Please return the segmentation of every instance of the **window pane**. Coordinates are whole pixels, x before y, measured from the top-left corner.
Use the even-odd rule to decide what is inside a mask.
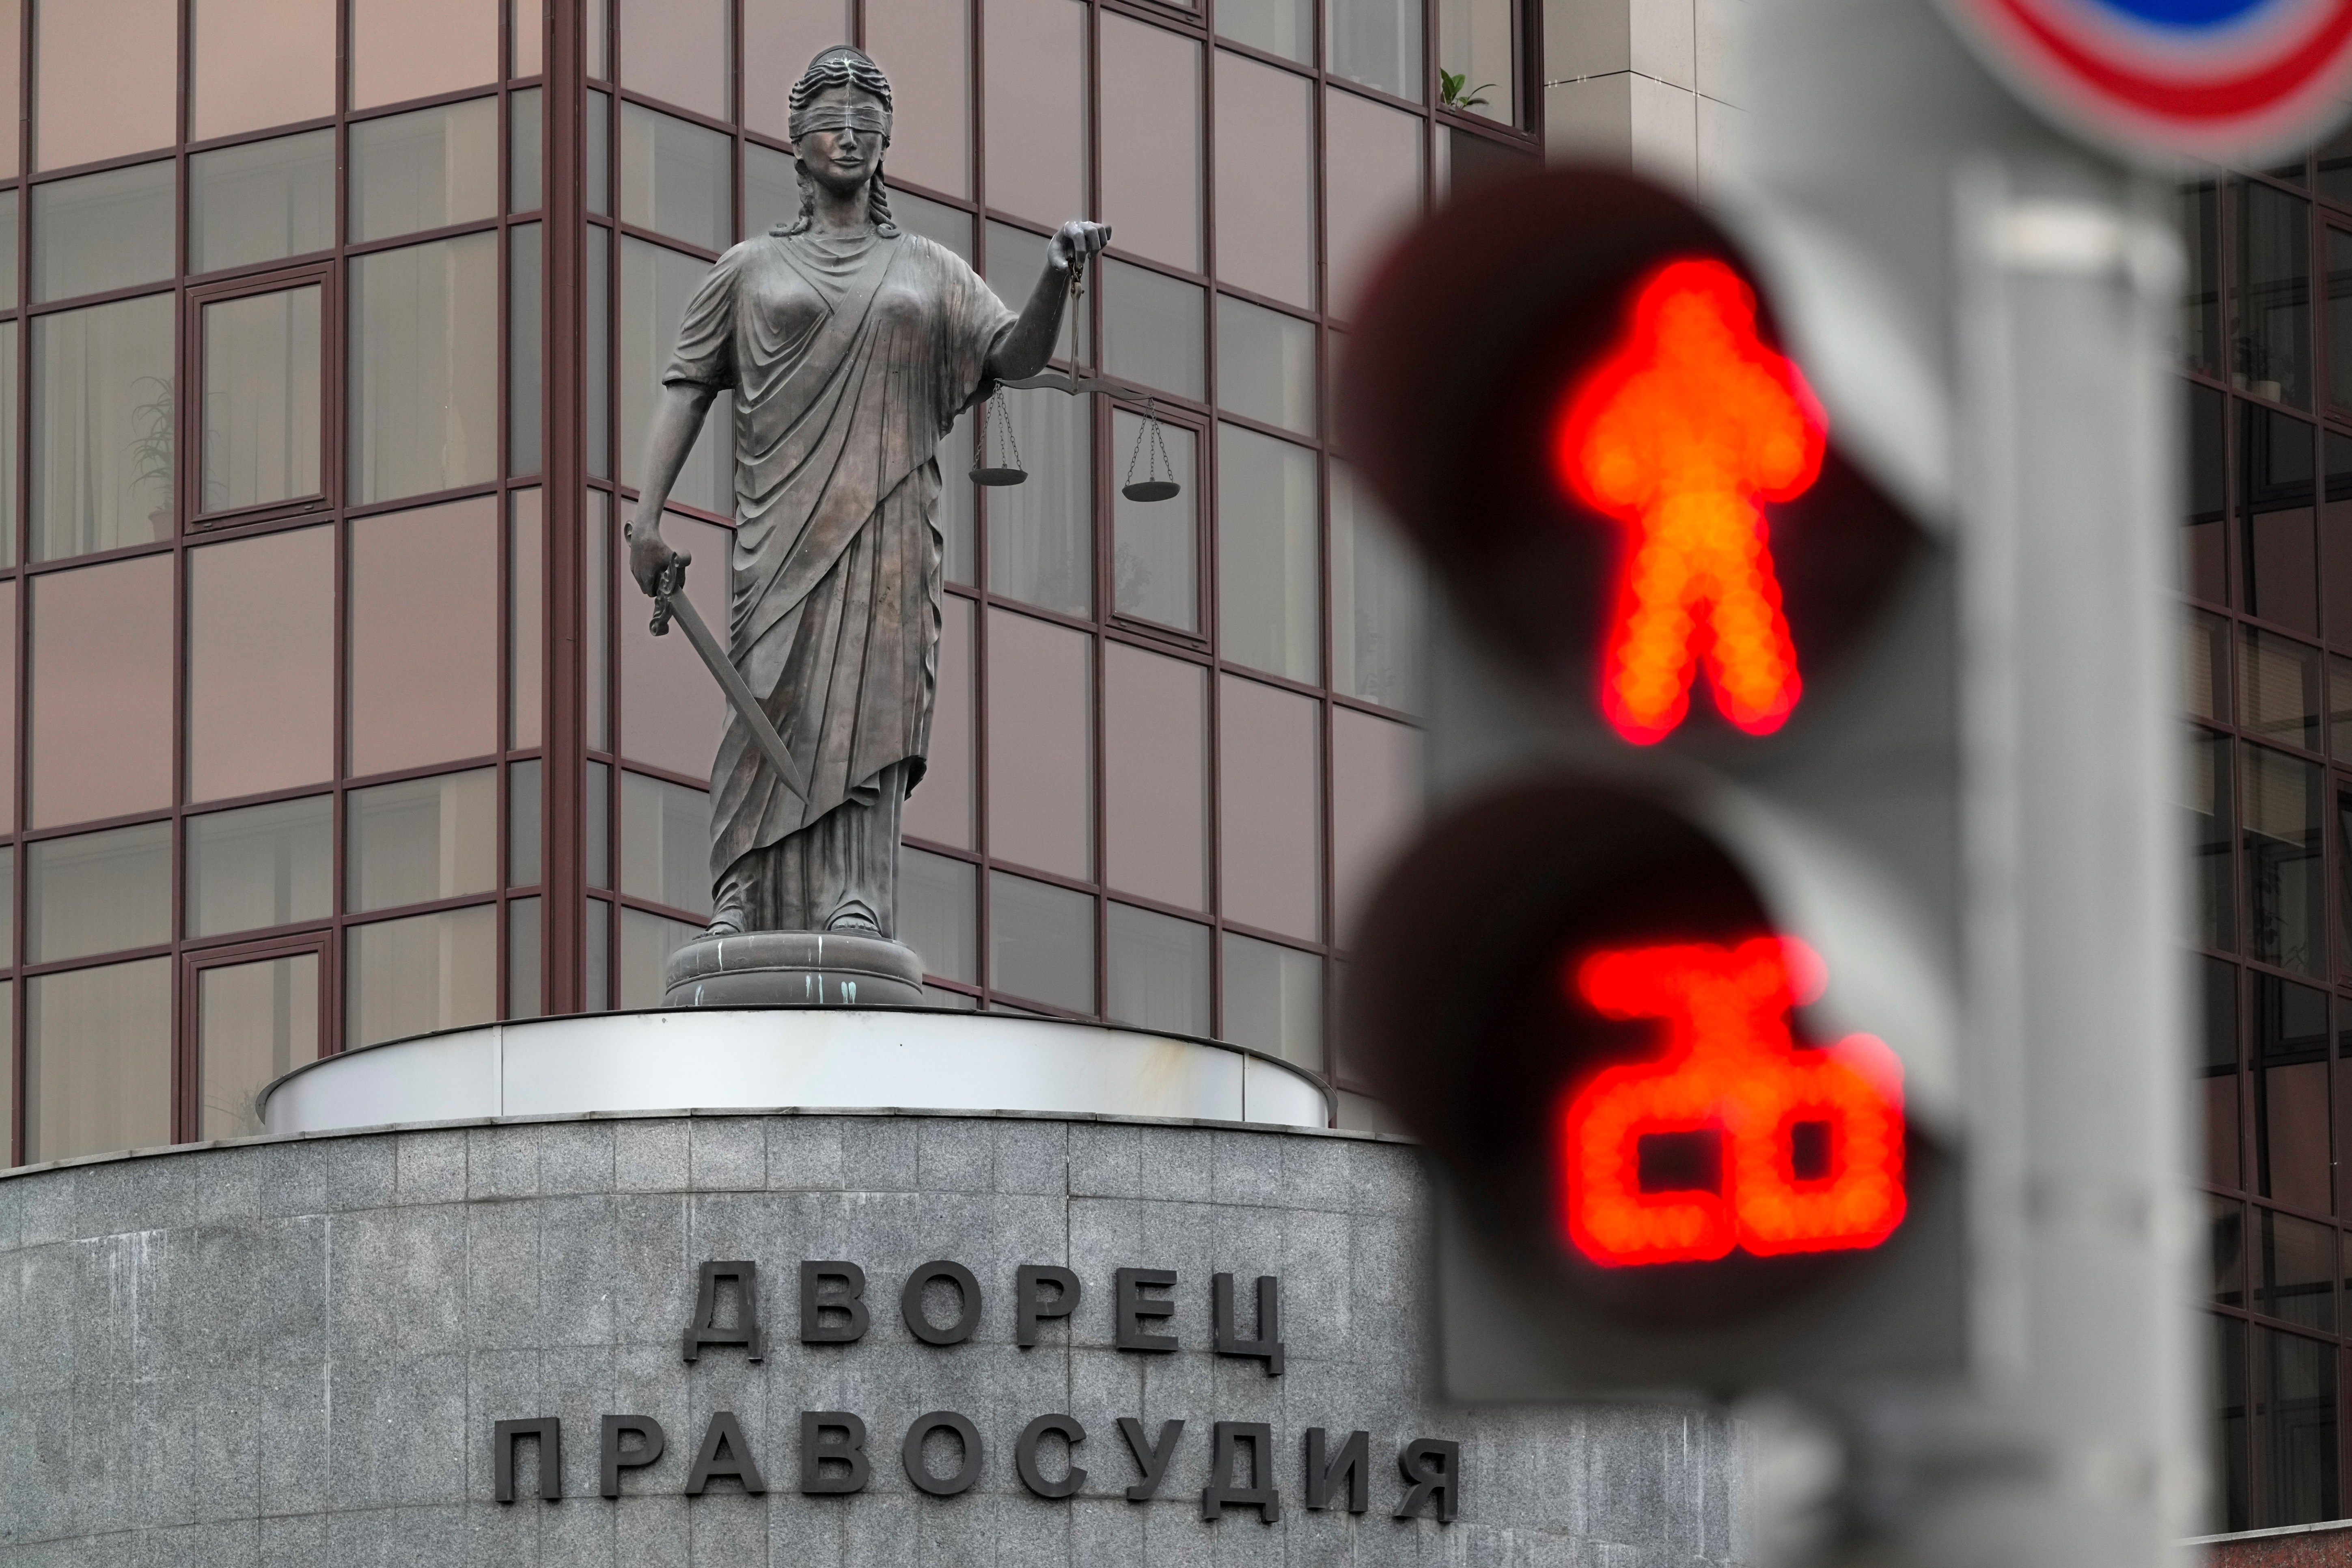
[[[2257,1366],[2255,1436],[2261,1446],[2264,1499],[2262,1524],[2273,1526],[2316,1522],[2339,1517],[2336,1347],[2273,1330],[2254,1329]]]
[[[903,231],[919,234],[941,245],[969,263],[973,254],[972,218],[969,213],[917,195],[894,189],[889,195],[894,216]]]
[[[15,494],[18,463],[17,417],[18,405],[16,373],[18,358],[17,324],[14,321],[0,322],[0,568],[16,563],[19,517]]]
[[[176,139],[179,0],[36,0],[35,28],[36,167],[56,169],[167,146]]]
[[[1322,1038],[1322,960],[1318,956],[1227,931],[1223,938],[1223,1038],[1268,1052],[1316,1074],[1324,1071]]]
[[[541,466],[542,398],[542,252],[541,226],[536,223],[516,226],[509,230],[509,473],[515,476],[537,475]]]
[[[44,827],[162,809],[171,805],[173,790],[173,570],[169,555],[151,555],[34,578],[31,637],[31,826]]]
[[[361,518],[350,524],[351,773],[362,775],[482,755],[498,748],[497,511],[494,499],[484,497],[416,510]]]
[[[2323,551],[2322,588],[2330,642],[2352,647],[2352,439],[2328,431],[2324,437],[2327,473],[2326,497],[2321,511]]]
[[[586,142],[584,178],[588,212],[600,216],[609,214],[611,110],[611,100],[608,94],[591,89],[587,95],[585,118]]]
[[[781,140],[789,139],[788,94],[810,61],[826,47],[851,40],[849,0],[746,0],[743,8],[743,121],[750,129]],[[905,86],[894,79],[894,94],[904,96]],[[896,73],[897,61],[885,55],[887,68]],[[760,232],[747,225],[746,234]]]
[[[173,304],[171,295],[159,295],[34,319],[33,497],[36,559],[51,560],[170,538],[173,518]]]
[[[1326,25],[1328,69],[1360,82],[1418,101],[1423,95],[1423,9],[1419,0],[1327,0]]]
[[[544,700],[542,652],[544,548],[541,490],[513,491],[509,539],[509,664],[510,744],[517,749],[533,748],[541,744]]]
[[[743,235],[748,238],[766,234],[779,226],[787,226],[796,218],[801,200],[793,156],[747,141],[744,145]],[[889,200],[896,214],[903,198],[901,192],[892,188]],[[901,228],[908,226],[901,215]],[[778,113],[783,112],[780,100]]]
[[[350,474],[347,484],[355,505],[489,481],[497,476],[497,236],[484,232],[362,257],[352,260]]]
[[[2188,430],[2189,510],[2185,521],[2182,547],[2182,580],[2186,593],[2217,605],[2229,604],[2226,524],[2227,447],[2223,397],[2218,391],[2191,386],[2188,397]],[[2346,499],[2352,500],[2352,460],[2338,471],[2331,460],[2331,474],[2341,470],[2345,478]],[[2346,578],[2347,602],[2352,602],[2352,572]],[[2347,567],[2352,567],[2352,555],[2347,555]]]
[[[531,88],[515,90],[509,96],[509,211],[516,214],[535,211],[541,205],[543,179],[544,109],[541,88]]]
[[[2204,1198],[2207,1207],[2210,1260],[2210,1299],[2220,1304],[2242,1308],[2248,1305],[2245,1294],[2247,1268],[2244,1205],[2237,1200],[2208,1195]]]
[[[2257,1311],[2323,1331],[2332,1331],[2335,1324],[2334,1281],[2336,1270],[2334,1227],[2288,1216],[2268,1209],[2256,1210],[2261,1222],[2260,1273],[2254,1307]]]
[[[996,871],[990,876],[991,971],[992,987],[1036,1003],[1080,1014],[1093,1014],[1096,1005],[1094,900],[1088,895]]]
[[[206,304],[203,310],[204,395],[202,458],[203,510],[213,513],[320,493],[320,289],[316,285]]]
[[[725,696],[682,632],[674,628],[659,638],[651,635],[649,605],[625,575],[625,542],[616,542],[615,568],[620,571],[626,608],[620,621],[622,752],[628,758],[691,776],[709,775],[728,716]],[[693,560],[687,575],[688,595],[711,626],[724,626],[729,621],[730,530],[674,514],[664,519],[664,536]]]
[[[608,492],[592,489],[585,494],[582,521],[585,584],[584,669],[587,743],[591,750],[610,750],[610,624],[614,561]]]
[[[1337,89],[1326,90],[1326,166],[1327,268],[1332,310],[1342,315],[1352,312],[1358,290],[1395,237],[1420,216],[1423,186],[1423,121],[1418,117]],[[1341,8],[1367,1],[1334,0]]]
[[[2253,976],[2255,1190],[2264,1196],[2323,1215],[2329,1212],[2331,1184],[2327,1059],[2330,1042],[2326,993],[2259,973]]]
[[[347,908],[352,912],[366,912],[493,890],[499,881],[497,778],[495,769],[484,769],[357,790],[347,795]]]
[[[710,864],[710,800],[708,792],[625,771],[622,775],[621,820],[621,890],[626,895],[709,917],[712,904]]]
[[[977,545],[978,488],[968,478],[974,462],[975,411],[967,409],[958,415],[948,436],[943,438],[937,458],[943,479],[936,520],[942,535],[942,571],[946,582],[961,586],[978,585]]]
[[[211,967],[198,973],[197,1032],[200,1109],[198,1137],[208,1140],[244,1137],[266,1131],[257,1104],[257,1093],[278,1077],[319,1057],[319,954],[307,952],[240,964]]]
[[[626,907],[620,911],[619,993],[615,1006],[638,1009],[660,1007],[664,999],[667,960],[676,951],[702,933],[699,926]]]
[[[2326,283],[2327,292],[2326,344],[2329,405],[2336,408],[2352,407],[2352,234],[2331,228],[2326,231]]]
[[[45,963],[166,943],[172,939],[172,824],[160,822],[84,836],[35,842],[26,850],[26,962]]]
[[[509,767],[509,855],[507,880],[509,886],[532,886],[541,882],[542,872],[543,774],[541,762],[534,759],[514,762]]]
[[[2198,961],[2199,997],[2201,1026],[2196,1044],[2201,1046],[2203,1128],[2207,1180],[2226,1189],[2241,1186],[2237,1021],[2239,968],[2231,963],[2208,957]]]
[[[2320,747],[2320,655],[2317,649],[2284,637],[2249,627],[2243,629],[2240,651],[2240,723],[2259,736],[2310,750]]]
[[[491,1022],[496,1013],[497,967],[496,905],[486,905],[348,928],[345,1049],[448,1027]]]
[[[997,593],[1075,616],[1091,616],[1093,604],[1092,502],[1088,402],[1047,388],[1008,392],[1003,407],[1010,410],[1010,444],[1029,476],[1023,485],[991,488],[987,496],[990,586]],[[992,463],[1003,450],[1006,433],[992,427],[986,431]]]
[[[14,831],[16,826],[15,804],[17,780],[16,732],[18,589],[14,581],[0,585],[0,831]],[[0,956],[6,956],[7,945],[0,942]]]
[[[441,94],[494,81],[499,76],[499,0],[352,0],[352,107],[356,110]]]
[[[1222,294],[1217,300],[1218,359],[1218,400],[1223,407],[1243,416],[1312,437],[1318,421],[1314,324]]]
[[[160,956],[132,963],[37,977],[27,982],[25,1155],[28,1163],[166,1143],[171,1139],[172,959]]]
[[[984,280],[999,298],[1017,307],[1026,304],[1045,268],[1049,242],[1047,236],[992,220],[986,226],[986,255],[982,271]],[[1085,364],[1091,361],[1091,311],[1082,309],[1066,311],[1053,351],[1055,363]]]
[[[1104,313],[1103,371],[1128,381],[1198,400],[1205,399],[1205,295],[1199,287],[1113,259],[1100,263]]]
[[[332,914],[333,802],[330,796],[320,796],[189,817],[185,891],[187,934],[206,937],[326,920]]]
[[[484,98],[353,124],[351,130],[351,237],[355,241],[377,239],[495,216],[498,211],[497,100]]]
[[[1106,12],[1101,32],[1101,144],[1104,220],[1113,226],[1120,247],[1192,271],[1201,271],[1201,142],[1202,53],[1200,45],[1164,29]]]
[[[2189,839],[2192,868],[2189,940],[2201,946],[2227,951],[2235,946],[2234,896],[2231,862],[2234,837],[2229,739],[2193,728],[2189,731],[2186,777]]]
[[[619,0],[620,82],[625,87],[714,118],[730,115],[730,26],[729,0]]]
[[[591,899],[586,902],[584,915],[585,976],[583,989],[586,1012],[606,1011],[611,1005],[611,942],[612,905],[603,900]]]
[[[2221,231],[2218,188],[2210,181],[2180,186],[2177,210],[2186,264],[2179,324],[2179,358],[2183,367],[2219,377],[2222,373],[2221,289]]]
[[[1426,582],[1421,561],[1348,464],[1333,461],[1330,531],[1334,686],[1349,695],[1410,712],[1420,710]]]
[[[19,237],[19,221],[18,193],[12,189],[0,194],[0,247],[5,247],[5,255],[0,255],[0,308],[14,309],[18,300],[18,274],[17,244]]]
[[[660,376],[672,353],[687,303],[710,270],[709,262],[625,236],[621,240],[620,450],[622,484],[640,485],[644,432],[649,426]],[[699,436],[669,496],[674,502],[723,514],[732,514],[734,493],[733,415],[730,394],[722,391],[712,400]]]
[[[2207,1315],[2212,1363],[2207,1385],[2215,1403],[2209,1426],[2210,1486],[2206,1527],[2215,1532],[2247,1529],[2250,1518],[2248,1378],[2246,1369],[2248,1325],[2240,1320]]]
[[[1221,681],[1220,805],[1221,893],[1227,919],[1309,940],[1320,935],[1320,748],[1318,733],[1318,704],[1307,698],[1230,676]]]
[[[2246,608],[2252,614],[2309,634],[2316,631],[2316,575],[2314,565],[2314,428],[2307,423],[2250,405],[2243,405],[2241,503],[2245,514]]]
[[[199,802],[253,795],[329,780],[334,773],[334,555],[332,529],[318,526],[207,546],[189,552],[188,670],[189,797]]]
[[[977,868],[971,864],[908,847],[900,850],[899,875],[898,939],[920,955],[925,973],[967,984],[978,984],[976,905]]]
[[[1085,6],[1071,0],[994,0],[985,9],[986,68],[999,81],[1019,83],[1017,90],[985,95],[984,146],[988,151],[988,201],[992,206],[1050,226],[1084,215],[1086,199]]]
[[[1446,101],[1507,124],[1515,122],[1513,83],[1517,79],[1513,49],[1513,5],[1509,0],[1441,0],[1439,6],[1439,61],[1442,73],[1462,79],[1460,88]]]
[[[191,135],[198,141],[331,115],[335,109],[336,9],[332,0],[194,0],[193,12]]]
[[[1216,57],[1216,225],[1222,241],[1214,262],[1218,276],[1241,288],[1309,310],[1315,306],[1311,85],[1304,79],[1228,52]]]
[[[1105,647],[1105,880],[1116,889],[1188,908],[1207,908],[1207,671],[1202,667],[1113,642]]]
[[[1189,632],[1199,632],[1197,437],[1192,428],[1147,420],[1124,409],[1116,409],[1112,420],[1113,451],[1127,454],[1119,488],[1113,496],[1114,607],[1116,613]],[[1170,479],[1180,488],[1175,497],[1156,500],[1137,500],[1125,494],[1128,485]]]
[[[609,478],[612,474],[610,422],[611,411],[610,234],[601,227],[590,226],[585,248],[587,340],[587,461],[590,477]]]
[[[103,292],[171,279],[174,269],[174,164],[165,161],[33,186],[32,299],[38,301]]]
[[[0,125],[19,123],[23,118],[21,86],[22,0],[0,0]],[[0,178],[15,178],[19,173],[17,146],[11,144],[0,148]],[[13,139],[0,135],[0,142],[13,142]]]
[[[730,139],[719,132],[625,101],[621,108],[619,148],[619,208],[622,220],[713,251],[725,249],[732,238]]]
[[[927,767],[919,784],[903,807],[902,833],[965,849],[973,848],[974,736],[974,608],[971,600],[950,594],[944,597],[937,682]]]
[[[1411,726],[1335,706],[1332,712],[1332,791],[1334,868],[1339,914],[1337,931],[1343,940],[1355,915],[1370,897],[1392,857],[1422,820],[1423,735]]]
[[[196,154],[189,160],[189,242],[191,272],[197,273],[278,259],[331,248],[334,242],[335,140],[333,130],[323,130]]]
[[[2241,180],[2239,264],[2232,382],[2241,390],[2297,407],[2310,407],[2308,203],[2265,186]]]
[[[1092,791],[1091,710],[1093,639],[1086,634],[1009,612],[992,609],[988,616],[988,692],[989,847],[993,856],[1076,879],[1092,875]]]
[[[1298,680],[1314,682],[1319,676],[1318,486],[1313,451],[1230,425],[1219,426],[1219,635],[1224,658]]]
[[[1314,21],[1312,0],[1221,0],[1215,12],[1219,33],[1247,45],[1304,63],[1311,63],[1314,42]]]
[[[2184,677],[2183,706],[2190,716],[2221,723],[2229,723],[2231,705],[2229,685],[2229,646],[2231,624],[2225,617],[2192,609],[2184,616],[2182,626]],[[2344,699],[2352,700],[2352,691],[2345,692]]]
[[[2319,821],[2320,768],[2261,746],[2244,747],[2244,816],[2250,957],[2317,976],[2325,976],[2323,934],[2324,911]]]
[[[543,1016],[543,963],[541,900],[534,897],[508,901],[508,998],[505,1016],[518,1020]]]
[[[1212,1033],[1212,932],[1207,926],[1113,901],[1107,911],[1108,997],[1106,1014],[1113,1021],[1171,1033],[1205,1037]]]
[[[585,796],[583,828],[584,843],[584,875],[589,886],[604,890],[612,888],[610,839],[611,770],[608,764],[592,761],[586,764]]]

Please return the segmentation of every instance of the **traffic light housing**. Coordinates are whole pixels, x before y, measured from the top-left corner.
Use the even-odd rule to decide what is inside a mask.
[[[1482,700],[1432,713],[1442,808],[1351,933],[1345,1036],[1351,1060],[1438,1161],[1440,1364],[1454,1397],[1517,1399],[1816,1384],[1846,1377],[1958,1372],[1969,1352],[1962,1138],[1954,1059],[1958,812],[1952,564],[1912,468],[1885,464],[1888,405],[1846,357],[1808,354],[1789,320],[1832,321],[1851,304],[1778,262],[1806,244],[1759,228],[1738,234],[1677,196],[1622,173],[1570,168],[1479,192],[1437,216],[1390,259],[1352,335],[1340,413],[1345,444],[1445,587],[1454,686]]]

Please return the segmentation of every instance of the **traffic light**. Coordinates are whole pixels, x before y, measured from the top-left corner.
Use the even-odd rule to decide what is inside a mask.
[[[1927,378],[1905,380],[1899,397],[1790,323],[1832,321],[1855,303],[1785,258],[1809,254],[1805,237],[1723,225],[1672,194],[1625,174],[1570,167],[1478,192],[1438,215],[1388,262],[1352,333],[1341,415],[1345,444],[1446,588],[1445,668],[1432,710],[1442,808],[1350,936],[1345,1048],[1439,1164],[1439,1344],[1454,1397],[1523,1400],[1960,1371],[1968,1352],[1961,1124],[1954,1062],[1958,821],[1953,568],[1923,468],[1877,460],[1906,434],[1888,420]]]

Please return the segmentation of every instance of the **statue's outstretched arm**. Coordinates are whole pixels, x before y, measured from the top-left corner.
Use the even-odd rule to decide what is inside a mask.
[[[646,439],[643,489],[629,528],[631,574],[641,588],[651,596],[673,562],[691,559],[669,546],[658,529],[662,510],[699,433],[717,389],[694,384],[672,383],[660,387]]]
[[[1049,243],[1045,268],[1014,325],[997,348],[986,369],[991,380],[1016,380],[1041,373],[1052,357],[1060,331],[1073,265],[1095,255],[1107,246],[1112,234],[1109,226],[1076,219],[1063,226]]]

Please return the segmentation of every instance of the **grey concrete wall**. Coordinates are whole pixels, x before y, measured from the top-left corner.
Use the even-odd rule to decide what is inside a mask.
[[[1624,1568],[1744,1562],[1738,1440],[1720,1416],[1667,1409],[1461,1410],[1432,1406],[1420,1387],[1426,1245],[1417,1155],[1394,1142],[1218,1128],[986,1118],[808,1115],[514,1123],[219,1147],[30,1172],[0,1181],[0,1565],[423,1564],[708,1565],[1552,1564]],[[681,1358],[698,1262],[753,1258],[774,1343],[763,1366],[730,1349]],[[1272,1423],[1284,1510],[1272,1527],[1247,1510],[1204,1522],[1200,1505],[1213,1419]],[[1287,1373],[1208,1352],[1209,1278],[1216,1270],[1283,1279]],[[972,1416],[988,1443],[980,1487],[953,1500],[919,1495],[899,1468],[898,1442],[913,1415],[943,1406]],[[898,1320],[897,1290],[913,1265],[944,1256],[973,1269],[987,1298],[978,1338],[944,1350],[919,1343]],[[804,1348],[795,1337],[798,1260],[848,1258],[868,1269],[875,1328],[860,1345]],[[847,1499],[798,1494],[798,1411],[854,1409],[874,1430],[871,1490]],[[565,1500],[492,1501],[491,1423],[550,1414],[565,1423]],[[1372,1432],[1372,1511],[1361,1517],[1304,1509],[1299,1434],[1316,1425]],[[1014,1479],[1012,1440],[1030,1416],[1062,1410],[1086,1423],[1088,1485],[1070,1502],[1034,1499]],[[1109,1350],[1111,1270],[1139,1265],[1178,1272],[1177,1355]],[[1459,1522],[1396,1522],[1398,1445],[1417,1435],[1461,1440],[1465,1484]],[[1021,1263],[1067,1263],[1087,1290],[1076,1317],[1026,1352],[1013,1345],[1013,1270]],[[667,1427],[670,1451],[615,1503],[596,1496],[598,1417],[651,1413]],[[739,1415],[772,1489],[755,1498],[719,1479],[699,1499],[679,1493],[711,1410]],[[1114,1424],[1119,1415],[1190,1422],[1170,1483],[1152,1503],[1123,1500],[1137,1474]]]

